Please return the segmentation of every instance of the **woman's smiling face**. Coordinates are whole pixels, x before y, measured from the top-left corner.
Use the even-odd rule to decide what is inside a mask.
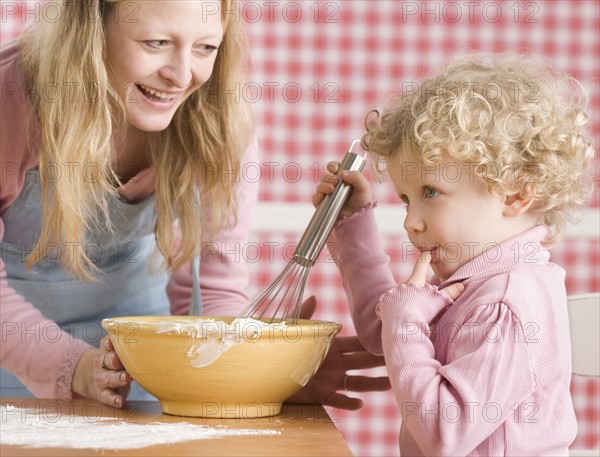
[[[106,47],[109,78],[112,87],[124,102],[128,125],[142,131],[151,132],[164,130],[170,123],[176,111],[188,97],[211,77],[219,46],[223,38],[223,28],[220,11],[214,11],[219,4],[215,1],[177,0],[155,1],[117,2],[106,18]]]

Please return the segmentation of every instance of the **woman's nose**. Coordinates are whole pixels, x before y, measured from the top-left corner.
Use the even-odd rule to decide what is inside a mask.
[[[168,60],[159,72],[162,77],[170,81],[175,86],[178,88],[186,88],[191,85],[192,78],[191,57],[190,53],[183,51],[178,51],[170,55]]]

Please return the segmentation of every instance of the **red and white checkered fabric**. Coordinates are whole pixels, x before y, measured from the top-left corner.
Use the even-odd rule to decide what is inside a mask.
[[[354,139],[361,136],[366,111],[382,105],[390,94],[418,83],[421,78],[453,54],[471,50],[520,52],[548,58],[560,69],[578,78],[589,92],[591,118],[589,129],[596,145],[600,145],[600,77],[599,2],[595,0],[480,1],[320,0],[244,0],[233,14],[246,19],[253,44],[254,71],[246,86],[232,89],[231,96],[244,97],[251,101],[258,116],[263,155],[260,198],[264,202],[309,202],[320,172],[327,161],[341,157]],[[383,456],[398,455],[398,434],[400,419],[392,394],[388,392],[361,395],[367,405],[358,412],[330,411],[334,420],[356,455]],[[307,221],[298,221],[298,235],[263,231],[254,234],[248,249],[241,248],[239,255],[251,267],[253,292],[259,292],[283,269]],[[553,259],[567,270],[568,294],[600,291],[600,240],[595,238],[567,238],[553,252]],[[325,251],[311,272],[306,294],[315,294],[319,301],[318,318],[343,323],[346,335],[353,332],[336,268]],[[579,433],[573,448],[598,448],[600,441],[600,388],[597,380],[573,379],[572,392],[579,422]],[[1,0],[0,42],[4,43],[18,35],[26,24],[39,19],[44,12],[41,2]],[[384,242],[398,278],[410,273],[412,263],[402,257],[402,237],[384,236]],[[389,186],[377,186],[375,195],[381,203],[393,203],[397,200]],[[591,207],[600,207],[597,193]]]

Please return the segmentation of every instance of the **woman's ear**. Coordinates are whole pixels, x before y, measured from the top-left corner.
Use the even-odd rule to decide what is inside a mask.
[[[507,217],[515,217],[520,215],[526,212],[534,202],[533,198],[529,196],[525,197],[518,193],[517,194],[507,195],[505,197],[503,215]]]

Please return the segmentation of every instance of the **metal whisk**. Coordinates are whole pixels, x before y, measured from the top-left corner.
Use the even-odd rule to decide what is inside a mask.
[[[278,277],[262,292],[251,303],[237,318],[254,318],[259,319],[270,316],[271,320],[280,319],[291,325],[297,324],[303,297],[304,290],[310,268],[313,266],[328,238],[343,206],[350,195],[351,187],[340,179],[332,193],[327,195],[317,208],[306,229],[289,263]],[[343,170],[363,170],[365,163],[365,157],[352,152],[354,145],[361,140],[355,140],[341,162],[337,175]]]

